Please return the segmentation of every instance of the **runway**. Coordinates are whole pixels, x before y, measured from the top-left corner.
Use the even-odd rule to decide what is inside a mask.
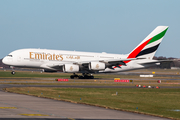
[[[49,99],[41,98],[36,97],[32,96],[10,93],[2,91],[2,88],[9,87],[27,87],[27,85],[19,85],[1,84],[0,87],[0,118],[13,118],[13,120],[16,118],[17,119],[23,118],[32,119],[36,118],[37,119],[58,119],[109,119],[126,119],[137,120],[141,119],[146,120],[154,119],[161,120],[165,120],[165,118],[154,117],[152,116],[139,114],[128,112],[119,111],[115,110],[107,109],[99,107],[92,106],[80,104],[66,102]],[[34,87],[36,85],[28,85],[29,87],[32,86]],[[50,86],[53,87],[63,87],[61,86]],[[39,87],[48,87],[46,86],[36,86]],[[84,87],[86,86],[82,86],[80,87]]]

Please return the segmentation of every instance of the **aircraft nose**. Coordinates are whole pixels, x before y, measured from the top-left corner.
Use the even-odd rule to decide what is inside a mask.
[[[3,64],[7,63],[6,62],[6,57],[4,57],[2,61]]]
[[[3,64],[8,64],[8,60],[7,57],[4,57],[2,61]]]

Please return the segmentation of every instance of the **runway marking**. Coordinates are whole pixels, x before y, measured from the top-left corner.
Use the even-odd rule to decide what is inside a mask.
[[[29,116],[48,116],[50,115],[40,114],[20,114],[18,115]]]
[[[34,112],[38,112],[36,111],[38,110],[36,110],[24,107],[17,106],[19,108],[26,109]],[[2,104],[14,106],[16,106],[16,105],[11,104],[3,102],[0,102]],[[6,108],[11,108],[18,109],[15,107],[0,107],[0,109],[4,108],[8,109]],[[68,118],[63,116],[58,115],[54,115],[52,116],[56,116],[62,118]],[[47,114],[50,114],[48,115],[47,116],[53,115],[51,114],[47,113],[43,112],[43,113],[45,113],[44,115]],[[21,115],[26,115],[27,116],[29,114],[18,114]],[[40,112],[41,112],[43,111],[37,111]],[[43,114],[41,115],[42,117]],[[0,90],[0,92],[1,92],[1,91]],[[37,114],[36,113],[36,115],[37,115]]]
[[[0,107],[0,109],[18,109],[15,107]]]

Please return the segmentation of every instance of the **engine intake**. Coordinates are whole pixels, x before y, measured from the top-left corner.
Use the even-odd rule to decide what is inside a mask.
[[[93,71],[104,70],[105,68],[105,63],[99,62],[90,62],[89,65],[89,70],[95,70]]]

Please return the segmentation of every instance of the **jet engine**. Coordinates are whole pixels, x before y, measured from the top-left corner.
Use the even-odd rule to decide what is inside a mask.
[[[105,63],[99,62],[90,62],[89,65],[89,70],[93,70],[97,71],[100,70],[104,70],[105,68]]]
[[[63,67],[63,72],[67,72],[72,73],[79,72],[79,65],[69,64],[65,64]]]
[[[53,73],[51,72],[56,72],[58,71],[47,69],[43,69],[43,72],[48,72]]]

